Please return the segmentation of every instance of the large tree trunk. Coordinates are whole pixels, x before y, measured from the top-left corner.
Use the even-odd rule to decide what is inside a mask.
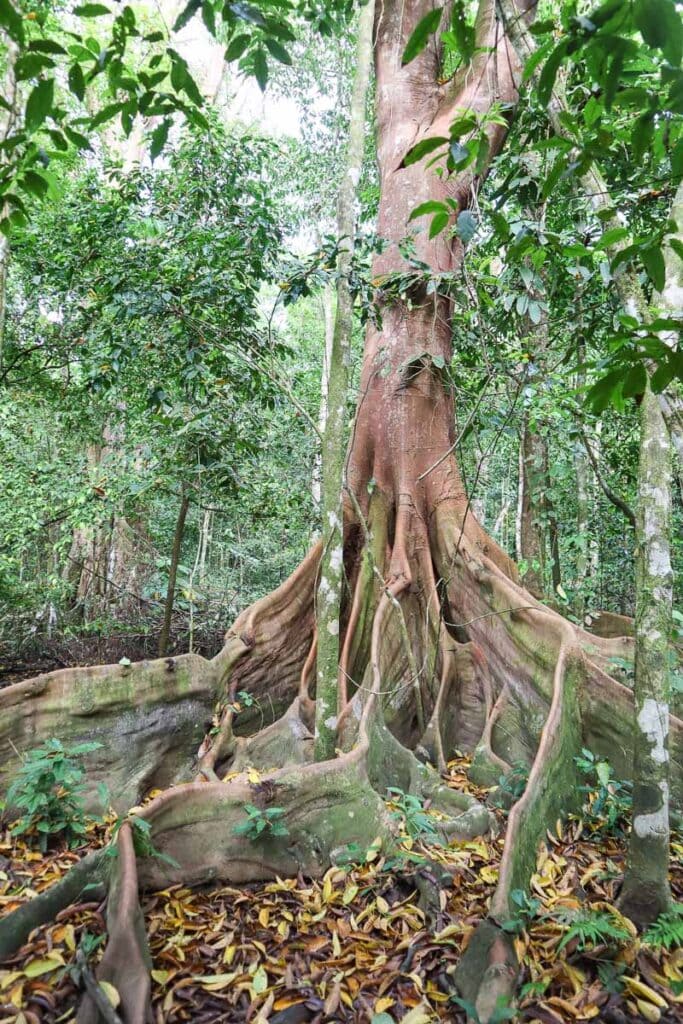
[[[123,760],[128,795],[164,778],[165,722],[176,720],[185,730],[177,742],[187,742],[187,723],[203,701],[220,700],[220,719],[199,748],[199,772],[208,782],[172,787],[140,811],[150,824],[153,844],[178,863],[131,857],[125,829],[109,904],[111,944],[99,975],[126,990],[128,961],[119,937],[127,934],[138,963],[144,963],[144,943],[136,927],[136,887],[224,879],[239,881],[297,872],[324,872],[340,846],[393,840],[381,797],[389,784],[428,799],[448,815],[441,824],[445,835],[470,836],[488,828],[488,813],[470,797],[447,790],[437,773],[415,755],[442,766],[454,746],[474,751],[473,772],[479,780],[495,781],[510,762],[523,759],[531,766],[527,790],[511,810],[499,881],[488,920],[470,943],[458,977],[459,988],[486,1021],[496,997],[515,982],[514,950],[499,925],[511,915],[510,892],[527,884],[536,862],[536,848],[575,790],[573,755],[582,744],[608,757],[618,775],[629,775],[632,744],[632,694],[606,673],[611,657],[633,658],[631,638],[602,639],[585,633],[539,602],[517,582],[516,566],[479,525],[470,508],[455,457],[453,396],[438,370],[452,358],[450,301],[418,281],[404,300],[383,293],[382,326],[367,331],[358,406],[347,466],[343,556],[347,586],[341,620],[337,744],[343,755],[302,768],[312,757],[312,689],[315,679],[314,595],[322,548],[317,545],[287,582],[239,616],[219,657],[208,663],[198,658],[176,662],[55,674],[0,692],[0,752],[7,759],[48,735],[89,736],[105,727],[112,735],[107,748],[89,755],[94,778]],[[458,110],[470,107],[485,113],[495,100],[513,104],[518,64],[494,17],[494,0],[480,0],[475,63],[446,85],[439,85],[440,67],[436,36],[413,64],[401,67],[402,50],[419,20],[432,8],[428,0],[387,0],[377,8],[376,35],[379,167],[381,183],[379,234],[391,243],[374,262],[375,279],[410,270],[399,250],[413,207],[428,200],[450,197],[466,208],[478,183],[471,173],[440,177],[420,163],[403,167],[405,153],[420,139],[445,135]],[[286,845],[271,841],[256,850],[232,832],[246,802],[284,807],[289,835]],[[435,272],[458,270],[462,246],[445,232],[431,242],[424,231],[415,238],[416,257]],[[670,738],[672,791],[681,800],[683,724],[673,718]],[[270,770],[257,787],[241,776],[228,784],[218,781],[227,761],[235,770],[251,764]],[[258,704],[235,718],[235,694],[249,690]],[[55,910],[40,896],[31,901],[32,920]],[[504,142],[505,126],[489,127],[492,153]],[[0,921],[0,949],[15,925]],[[138,1006],[148,999],[143,977],[136,998]],[[193,685],[194,709],[187,700],[188,675]],[[163,682],[174,713],[164,711]],[[131,765],[145,751],[144,771]],[[126,729],[111,727],[118,714]],[[146,673],[147,690],[135,684]],[[146,734],[156,741],[147,751]]]

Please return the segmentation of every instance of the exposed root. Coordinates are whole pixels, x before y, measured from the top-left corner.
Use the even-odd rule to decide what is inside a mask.
[[[139,901],[136,860],[131,825],[125,821],[118,833],[107,911],[108,940],[104,956],[96,972],[97,980],[110,982],[121,996],[120,1013],[126,1024],[148,1024],[152,1021],[151,1006],[151,957],[148,949],[143,917]],[[79,1024],[99,1024],[100,1012],[92,995],[86,994],[80,1005],[77,1019]]]

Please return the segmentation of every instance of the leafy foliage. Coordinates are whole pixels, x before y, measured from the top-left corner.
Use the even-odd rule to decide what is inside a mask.
[[[243,806],[248,820],[233,827],[235,834],[244,836],[252,842],[267,838],[285,836],[290,833],[283,820],[285,813],[283,808],[273,807],[262,809],[248,803]]]
[[[501,927],[506,931],[515,934],[521,933],[538,913],[542,903],[535,897],[530,897],[524,890],[516,889],[511,892],[510,897],[512,903],[515,911],[511,919],[502,923]]]
[[[518,761],[512,764],[511,770],[500,776],[498,782],[500,793],[511,802],[516,802],[523,794],[526,788],[529,776],[529,767],[527,763],[522,761]]]
[[[61,834],[70,846],[82,843],[86,832],[86,825],[83,801],[85,771],[82,762],[83,756],[100,747],[99,743],[90,742],[64,746],[57,738],[46,741],[26,755],[7,793],[7,806],[21,809],[23,814],[11,829],[13,835],[29,833],[37,837],[39,848],[46,851],[50,837]]]
[[[614,779],[608,762],[594,755],[588,749],[583,748],[580,755],[575,758],[575,763],[587,780],[586,784],[578,788],[587,797],[582,809],[584,819],[594,831],[598,831],[623,833],[627,827],[631,808],[631,784]]]
[[[617,947],[632,940],[632,934],[615,916],[607,911],[559,911],[553,916],[568,927],[558,946],[558,951],[564,948],[576,939],[578,951],[584,951],[598,946]]]
[[[648,945],[656,949],[661,948],[669,950],[683,946],[683,904],[675,903],[671,909],[657,918],[650,926],[645,933],[644,940]]]
[[[437,820],[425,810],[422,802],[415,794],[407,793],[397,787],[391,787],[387,790],[394,808],[391,813],[395,820],[400,821],[408,835],[413,839],[419,839],[432,843],[438,843],[442,841],[439,833]]]

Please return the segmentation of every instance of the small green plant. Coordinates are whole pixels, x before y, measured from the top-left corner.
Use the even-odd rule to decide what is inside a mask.
[[[114,857],[118,856],[118,848],[114,841],[123,824],[128,823],[131,827],[134,850],[137,857],[152,857],[164,862],[173,867],[179,867],[178,861],[154,847],[151,836],[151,825],[147,820],[134,815],[123,817],[118,817],[113,826],[110,838],[110,843],[106,850],[106,856]]]
[[[527,998],[538,998],[542,997],[552,980],[548,975],[539,979],[528,982],[520,986],[519,995],[520,1000]]]
[[[244,809],[247,815],[247,820],[235,826],[233,830],[235,834],[244,836],[253,842],[261,838],[269,837],[286,836],[289,832],[282,819],[285,813],[284,808],[274,807],[263,810],[252,804],[245,804]]]
[[[81,843],[86,833],[86,822],[82,798],[86,787],[83,783],[85,771],[81,763],[82,756],[102,746],[96,742],[83,743],[65,747],[58,739],[50,739],[24,756],[18,773],[7,792],[7,806],[19,808],[24,812],[11,830],[14,835],[37,833],[39,849],[45,852],[51,835],[63,835],[70,847]]]
[[[576,765],[586,778],[586,783],[578,788],[585,797],[582,812],[584,820],[591,826],[593,831],[608,834],[623,834],[627,828],[631,809],[631,784],[614,779],[609,763],[593,754],[590,750],[583,748],[580,755],[574,758]]]
[[[501,927],[506,931],[515,934],[520,934],[537,914],[541,906],[541,902],[537,899],[529,897],[525,890],[518,889],[511,891],[510,898],[514,908],[512,919],[502,923]]]
[[[517,761],[513,763],[510,771],[500,776],[499,781],[500,794],[507,798],[507,802],[513,803],[520,799],[526,788],[529,775],[529,767],[524,761]]]
[[[415,840],[422,840],[432,843],[441,843],[442,840],[438,830],[437,822],[424,808],[422,801],[413,794],[406,793],[399,788],[390,787],[388,791],[391,801],[397,808],[390,813],[392,817],[403,824],[408,835]]]
[[[606,911],[593,911],[589,909],[580,911],[570,910],[565,911],[559,910],[548,916],[568,926],[558,946],[558,953],[576,938],[577,948],[580,953],[602,945],[609,947],[619,946],[632,941],[632,934],[612,915]]]
[[[626,968],[626,964],[618,962],[605,961],[598,964],[598,976],[603,986],[608,993],[612,995],[619,995],[623,991],[625,986],[623,978]]]
[[[675,903],[670,910],[661,915],[653,922],[645,933],[644,938],[645,943],[654,948],[663,948],[669,950],[683,946],[683,903]]]

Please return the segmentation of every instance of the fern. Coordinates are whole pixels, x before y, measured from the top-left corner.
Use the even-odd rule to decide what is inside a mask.
[[[676,903],[668,912],[661,914],[645,933],[644,940],[648,945],[654,948],[664,948],[668,950],[683,946],[683,903]]]
[[[558,946],[558,953],[574,939],[578,940],[577,950],[582,951],[601,945],[611,946],[623,944],[632,940],[631,933],[608,912],[580,911],[554,915],[557,920],[569,926]]]

